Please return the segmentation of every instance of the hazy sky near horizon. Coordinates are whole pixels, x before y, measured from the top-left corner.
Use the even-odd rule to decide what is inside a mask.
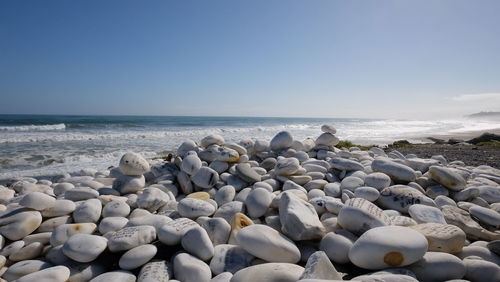
[[[42,1],[6,0],[0,2],[0,114],[110,114],[331,117],[400,118],[449,118],[481,111],[500,111],[500,1],[445,0],[441,1],[341,1],[319,0],[194,1],[62,0]]]

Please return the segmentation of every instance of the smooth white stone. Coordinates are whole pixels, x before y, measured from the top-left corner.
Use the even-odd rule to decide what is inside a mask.
[[[397,210],[401,212],[407,213],[410,206],[414,204],[421,204],[431,206],[435,206],[434,201],[417,190],[411,187],[403,185],[395,185],[383,189],[380,193],[377,203],[382,207],[386,209],[392,209]]]
[[[343,264],[349,262],[349,252],[353,245],[353,242],[349,239],[341,235],[336,234],[332,232],[327,233],[321,240],[319,249],[324,252],[325,252],[329,259],[336,263]]]
[[[214,170],[219,174],[221,174],[226,171],[228,170],[229,166],[230,165],[226,162],[220,161],[214,161],[210,163],[209,168],[213,169]]]
[[[185,233],[191,229],[200,226],[196,222],[190,219],[186,218],[180,218],[169,222],[164,225],[160,229],[158,233],[158,239],[163,243],[167,245],[175,245],[180,243],[182,237]]]
[[[206,261],[213,257],[214,253],[214,248],[212,243],[207,233],[202,227],[196,227],[191,229],[184,234],[181,239],[181,244],[186,251],[204,261]]]
[[[218,190],[215,195],[214,200],[217,202],[218,206],[222,206],[224,204],[231,202],[234,198],[236,194],[235,188],[233,186],[229,185],[225,185],[218,189]]]
[[[437,182],[444,186],[453,191],[459,191],[464,189],[466,185],[466,181],[461,175],[457,173],[453,170],[449,168],[436,166],[431,166],[429,169],[429,174],[432,179]]]
[[[498,228],[500,225],[500,213],[497,212],[491,209],[486,208],[478,206],[474,206],[469,209],[470,214],[474,216],[480,220],[481,222],[494,226]]]
[[[233,274],[238,271],[244,268],[251,266],[251,263],[254,257],[242,248],[238,246],[222,244],[215,247],[214,251],[214,255],[210,263],[210,268],[215,275],[220,274],[224,272],[229,272]]]
[[[380,196],[380,192],[375,188],[366,186],[362,186],[364,187],[359,187],[354,190],[354,194],[356,198],[362,198],[372,202],[376,201],[379,197]]]
[[[21,240],[19,241],[15,241],[7,245],[3,248],[1,249],[0,254],[1,255],[7,257],[13,253],[17,252],[19,250],[25,246],[25,242]]]
[[[177,151],[177,155],[181,157],[185,157],[185,156],[188,152],[193,151],[197,152],[199,151],[199,147],[197,145],[194,141],[187,139],[189,140],[184,141],[178,148]]]
[[[362,198],[354,198],[347,201],[340,211],[338,217],[338,224],[342,226],[345,229],[355,234],[359,235],[372,228],[389,225],[389,221],[388,216],[384,214],[380,208],[374,204]]]
[[[283,158],[278,160],[274,169],[274,174],[282,176],[286,176],[294,174],[300,169],[300,164],[298,160],[298,159],[292,157],[290,158]]]
[[[331,125],[329,125],[325,124],[321,126],[321,131],[327,133],[335,134],[336,133],[336,129]]]
[[[323,133],[315,140],[315,142],[317,146],[321,145],[328,146],[332,146],[332,147],[338,144],[340,140],[334,135],[330,133],[325,133],[327,132]]]
[[[272,194],[267,191],[266,189],[262,188],[256,188],[251,191],[248,195],[245,201],[245,205],[249,215],[252,218],[257,218],[263,216],[267,211],[272,201]]]
[[[375,188],[380,191],[381,190],[385,188],[390,186],[391,182],[391,181],[390,177],[386,174],[379,172],[375,172],[367,175],[364,180],[364,185],[367,186]]]
[[[248,226],[242,229],[237,233],[236,238],[238,245],[244,249],[249,253],[268,262],[286,262],[295,263],[300,260],[300,252],[296,245],[289,239],[282,234],[268,226],[259,224],[253,224],[255,225]]]
[[[16,280],[16,282],[41,282],[45,281],[56,282],[66,282],[70,276],[70,271],[67,267],[63,266],[53,266],[55,267],[46,268],[42,270],[31,273],[27,275],[23,276]]]
[[[136,276],[131,273],[131,272],[123,270],[116,270],[118,271],[114,271],[103,273],[89,281],[90,282],[135,282],[136,280]]]
[[[411,205],[408,209],[408,212],[413,219],[418,223],[428,223],[430,222],[435,223],[446,224],[446,222],[443,213],[437,208],[425,205],[417,204],[413,204],[415,205]]]
[[[121,194],[123,195],[131,193],[135,193],[141,190],[145,187],[145,178],[143,175],[137,176],[133,176],[121,175],[117,177],[113,183],[112,188],[116,190]]]
[[[332,167],[341,171],[359,171],[364,169],[363,165],[356,161],[344,158],[335,157],[331,159],[330,158],[329,163]]]
[[[437,206],[437,207],[441,208],[446,205],[450,205],[454,206],[458,205],[450,198],[445,196],[437,196],[434,200],[434,201]]]
[[[417,261],[423,257],[427,250],[428,246],[427,239],[420,233],[407,227],[389,226],[372,228],[359,237],[354,244],[349,253],[349,258],[352,263],[359,267],[367,269],[379,269],[383,268],[409,265]]]
[[[381,172],[387,175],[396,182],[408,183],[409,182],[415,181],[416,177],[417,177],[415,171],[411,168],[405,165],[398,163],[386,158],[378,158],[373,161],[371,165],[373,172]]]
[[[500,281],[500,265],[487,261],[472,257],[470,258],[465,258],[463,261],[466,269],[466,273],[463,278],[469,281],[473,282],[494,281]]]
[[[207,201],[193,198],[185,198],[180,200],[178,204],[178,211],[181,216],[189,218],[194,219],[200,216],[210,216],[215,212],[216,208]]]
[[[108,239],[108,247],[111,252],[115,252],[129,250],[135,247],[149,243],[156,239],[156,229],[151,226],[143,225],[145,226],[126,227],[112,234]]]
[[[240,157],[237,151],[229,148],[215,145],[211,145],[213,146],[210,146],[205,150],[198,153],[198,155],[202,161],[211,162],[215,161],[232,162],[236,162],[238,161]]]
[[[154,187],[149,187],[144,189],[143,193],[138,196],[137,200],[137,204],[139,208],[145,209],[151,212],[153,212],[157,210],[164,205],[169,201],[176,199],[171,192],[166,193],[159,189]]]
[[[304,272],[299,279],[319,279],[338,280],[342,280],[342,276],[337,271],[329,259],[329,257],[322,251],[317,251],[311,255],[307,261]]]
[[[20,205],[25,207],[34,209],[39,211],[53,207],[56,201],[57,200],[53,197],[43,193],[38,192],[34,192],[23,196],[23,197],[19,203]]]
[[[65,255],[74,260],[80,262],[89,262],[94,260],[106,249],[108,240],[105,238],[100,236],[85,234],[75,234],[68,239],[64,244],[62,250]]]
[[[208,235],[214,246],[221,244],[226,244],[229,238],[231,230],[231,226],[227,221],[222,218],[199,217],[197,220],[201,227],[205,229]]]
[[[192,281],[207,282],[211,280],[212,274],[209,266],[201,260],[189,254],[185,253],[180,253],[174,257],[173,262],[173,269],[175,278],[181,281]]]
[[[466,272],[465,264],[460,259],[453,255],[445,253],[439,252],[427,252],[423,257],[423,258],[413,264],[408,268],[415,273],[419,281],[445,281],[455,279],[462,279]]]
[[[99,231],[101,234],[105,234],[105,233],[117,231],[125,227],[129,220],[127,218],[121,217],[108,217],[102,219],[99,225]]]
[[[300,266],[295,264],[285,263],[264,263],[242,269],[235,273],[232,278],[230,282],[250,282],[259,281],[294,282],[298,281],[300,277],[304,271],[304,268]]]
[[[160,261],[156,261],[150,262],[146,264],[142,267],[140,272],[138,276],[137,282],[168,282],[173,275],[173,267],[168,261],[162,260]]]
[[[130,211],[130,206],[123,201],[119,200],[113,200],[105,205],[102,211],[103,218],[108,217],[126,217],[129,215]]]
[[[309,240],[322,238],[325,232],[325,228],[320,221],[317,213],[313,206],[307,202],[303,201],[292,193],[288,191],[283,193],[280,200],[279,209],[280,219],[282,226],[282,230],[284,234],[289,236],[292,240]]]
[[[74,222],[79,223],[97,223],[101,216],[102,205],[99,199],[90,199],[79,203],[73,213]]]
[[[39,256],[42,253],[44,246],[42,243],[38,242],[35,242],[27,244],[24,247],[13,253],[9,256],[9,260],[12,261],[21,261],[35,258]]]
[[[126,252],[120,257],[119,261],[119,265],[121,269],[130,270],[137,268],[145,264],[151,260],[155,256],[157,252],[157,247],[153,245],[149,244],[144,244],[146,245],[141,245],[131,249]]]
[[[99,196],[99,192],[97,190],[87,187],[76,187],[76,188],[68,190],[64,193],[64,197],[66,200],[77,201],[87,200],[89,199],[96,198]]]
[[[212,134],[203,138],[200,143],[202,147],[207,147],[214,144],[219,145],[224,145],[225,141],[224,138],[220,135],[216,134]]]
[[[140,155],[136,153],[131,152],[127,152],[129,153],[124,154],[120,160],[119,167],[122,173],[126,175],[133,176],[138,176],[142,175],[148,171],[150,170],[150,166],[148,162]]]
[[[291,134],[286,131],[282,131],[275,135],[270,142],[270,148],[271,150],[276,151],[286,149],[291,147],[293,143],[293,138]]]
[[[191,181],[192,179],[193,183],[200,187],[205,188],[209,188],[213,187],[219,180],[219,176],[218,173],[214,170],[208,167],[202,167],[192,176]]]
[[[187,155],[182,161],[180,169],[189,175],[193,175],[202,167],[202,163],[200,159],[197,155],[193,154],[189,154],[191,155]]]
[[[57,200],[56,199],[54,206],[50,208],[42,210],[40,214],[44,217],[56,217],[68,215],[73,212],[76,208],[76,206],[74,202],[69,200],[61,199]]]
[[[70,183],[62,182],[64,183],[60,183],[56,184],[53,188],[53,191],[56,196],[62,195],[68,190],[75,188],[74,184]]]
[[[39,211],[25,211],[21,209],[17,209],[6,213],[3,213],[0,217],[0,234],[5,237],[12,241],[21,239],[30,234],[39,227],[42,221],[42,217]]]
[[[20,278],[29,274],[51,267],[52,265],[46,262],[39,260],[24,260],[26,261],[21,261],[13,264],[9,266],[7,270],[2,276],[2,278],[8,281],[12,281]]]

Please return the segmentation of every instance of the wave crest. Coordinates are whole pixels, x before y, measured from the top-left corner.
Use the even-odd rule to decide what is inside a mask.
[[[34,125],[14,126],[0,126],[0,131],[11,131],[13,132],[20,131],[24,132],[29,131],[46,131],[61,130],[65,130],[67,126],[63,123],[59,123],[61,124],[38,125]]]

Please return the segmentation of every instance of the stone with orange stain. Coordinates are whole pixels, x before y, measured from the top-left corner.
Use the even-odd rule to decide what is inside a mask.
[[[91,234],[97,229],[97,225],[93,223],[79,223],[75,224],[64,224],[57,227],[53,231],[50,239],[50,243],[52,246],[56,246],[64,244],[71,236],[82,233],[85,234]]]
[[[420,233],[408,227],[394,226],[387,226],[383,227],[377,227],[369,230],[362,235],[355,242],[349,253],[349,258],[352,263],[359,267],[367,269],[381,269],[391,267],[399,267],[409,265],[417,261],[423,257],[428,248],[428,243],[426,238]]]
[[[459,174],[452,169],[444,167],[434,166],[429,167],[429,174],[432,179],[437,182],[449,189],[453,191],[460,191],[464,189],[466,185],[466,180]]]

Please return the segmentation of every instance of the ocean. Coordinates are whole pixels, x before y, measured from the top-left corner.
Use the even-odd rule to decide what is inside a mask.
[[[291,132],[295,139],[302,140],[308,137],[317,137],[321,133],[320,128],[322,124],[332,124],[337,130],[337,136],[342,140],[349,140],[357,144],[367,145],[372,144],[382,145],[391,143],[396,140],[404,139],[415,142],[422,142],[419,137],[475,130],[485,130],[500,127],[499,122],[492,122],[469,120],[447,120],[435,121],[334,118],[285,118],[263,117],[200,117],[178,116],[77,116],[55,115],[0,115],[0,179],[22,176],[31,176],[50,175],[65,172],[75,172],[85,168],[104,169],[112,165],[117,165],[121,155],[128,151],[137,152],[148,158],[161,156],[173,151],[186,139],[197,141],[209,134],[220,134],[228,141],[237,142],[244,139],[264,139],[269,140],[278,132],[284,130]]]

